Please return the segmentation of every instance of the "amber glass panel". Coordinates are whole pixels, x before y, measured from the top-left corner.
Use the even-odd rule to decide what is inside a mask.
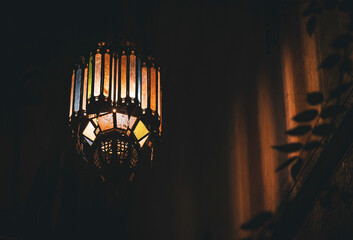
[[[119,113],[116,113],[116,120],[117,128],[124,129],[126,130],[128,127],[128,115],[123,114]]]
[[[86,110],[87,94],[87,76],[88,70],[86,67],[84,70],[84,76],[83,91],[82,109],[85,110]]]
[[[78,111],[80,107],[80,100],[81,94],[80,96],[81,90],[81,86],[82,70],[80,69],[79,68],[76,72],[75,90],[74,103],[74,111]]]
[[[72,113],[73,105],[73,101],[74,87],[75,75],[75,71],[73,71],[72,78],[71,86],[70,101],[69,117],[71,117]]]
[[[155,111],[157,110],[156,107],[157,100],[156,91],[157,90],[156,87],[156,69],[155,67],[151,67],[150,72],[150,78],[151,76],[150,83],[150,106],[151,110]]]
[[[115,92],[115,101],[118,101],[119,91],[119,68],[120,70],[119,65],[119,57],[117,57],[116,62],[116,69],[115,84],[116,87]]]
[[[101,77],[101,58],[102,58],[101,54],[97,53],[95,57],[95,73],[94,90],[94,96],[98,96],[100,95]]]
[[[83,133],[83,134],[85,137],[92,141],[94,141],[96,137],[95,133],[94,135],[95,128],[94,126],[90,121],[84,130]]]
[[[101,116],[98,117],[98,122],[101,130],[104,131],[110,129],[112,129],[114,126],[113,115],[114,114],[111,113]]]
[[[127,57],[126,55],[122,55],[121,60],[121,98],[125,98],[127,93],[127,85],[126,87],[127,81]]]
[[[137,139],[138,140],[139,140],[150,132],[148,130],[146,127],[143,123],[142,121],[139,121],[136,127],[133,132],[135,136]]]
[[[105,97],[108,97],[109,95],[109,91],[110,75],[110,56],[107,52],[104,57],[104,88],[103,93]]]
[[[112,102],[113,102],[115,98],[114,97],[115,77],[114,73],[115,69],[115,60],[113,56],[112,61],[112,68],[111,75],[112,77],[111,82],[112,80],[111,85],[111,96],[110,98]]]
[[[136,98],[136,56],[134,55],[130,55],[130,70],[129,81],[129,96],[132,98]]]
[[[93,56],[91,55],[89,59],[89,64],[88,69],[89,67],[88,80],[88,99],[92,98],[91,97],[92,91],[92,86],[93,70]]]
[[[141,105],[142,109],[146,109],[147,107],[148,95],[147,76],[147,68],[148,67],[144,66],[142,68],[142,98]]]
[[[161,86],[160,75],[160,71],[158,68],[158,94],[157,92],[158,96],[158,115],[161,116],[161,111],[162,107],[161,103],[162,105],[161,101],[162,97],[161,99]]]

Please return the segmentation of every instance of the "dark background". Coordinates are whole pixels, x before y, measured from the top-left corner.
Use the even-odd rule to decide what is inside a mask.
[[[146,55],[154,55],[161,68],[163,95],[163,137],[157,160],[152,169],[138,173],[132,188],[132,208],[127,227],[133,239],[230,239],[235,227],[232,221],[231,203],[230,196],[229,155],[232,149],[234,105],[240,99],[246,100],[239,103],[248,105],[248,114],[252,114],[256,70],[274,41],[264,12],[269,13],[268,1],[181,1],[126,1],[108,2],[100,1],[64,4],[58,1],[37,4],[30,1],[23,3],[15,2],[3,10],[5,16],[2,51],[4,74],[1,81],[1,128],[2,166],[0,184],[1,235],[47,234],[66,236],[72,232],[77,234],[105,232],[119,236],[119,231],[114,229],[120,222],[110,215],[108,190],[104,189],[91,175],[87,176],[84,169],[74,157],[68,125],[69,90],[72,68],[81,56],[86,56],[98,41],[114,38],[121,33],[125,34],[140,47]]]

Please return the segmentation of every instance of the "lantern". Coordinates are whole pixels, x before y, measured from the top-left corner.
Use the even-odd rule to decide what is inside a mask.
[[[69,115],[69,123],[78,153],[82,156],[85,162],[100,170],[102,175],[123,169],[129,169],[132,173],[134,168],[140,165],[152,165],[140,157],[149,154],[149,161],[153,161],[153,152],[160,141],[161,134],[162,98],[160,74],[160,69],[152,58],[144,59],[134,47],[128,42],[119,46],[110,45],[100,41],[97,48],[91,51],[87,58],[83,58],[74,68],[71,80]]]

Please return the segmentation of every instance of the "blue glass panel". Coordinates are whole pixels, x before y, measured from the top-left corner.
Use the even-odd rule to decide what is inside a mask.
[[[138,87],[137,92],[138,90],[137,95],[138,100],[141,104],[141,60],[142,59],[138,58],[138,64],[137,79],[138,83],[137,84],[137,89]]]
[[[81,80],[82,70],[80,69],[78,69],[76,74],[75,91],[74,109],[74,111],[78,111],[80,107],[80,100],[81,84]]]

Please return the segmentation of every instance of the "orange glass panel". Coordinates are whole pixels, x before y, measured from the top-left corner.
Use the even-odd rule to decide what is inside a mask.
[[[101,130],[103,131],[111,129],[114,127],[113,115],[114,114],[111,113],[101,116],[98,117],[98,122]]]
[[[158,94],[157,92],[158,96],[158,114],[161,118],[162,105],[160,104],[162,104],[161,99],[162,101],[161,94],[161,86],[160,75],[160,71],[158,68]]]
[[[88,99],[90,99],[92,95],[92,86],[93,70],[93,56],[91,55],[89,59],[89,64],[88,69],[89,67],[88,80]]]
[[[148,89],[147,82],[147,68],[144,62],[144,66],[142,68],[142,98],[141,105],[142,109],[146,109],[147,108],[148,96],[148,92],[147,94]]]
[[[119,59],[117,56],[116,63],[116,69],[115,84],[116,87],[115,92],[115,101],[118,101],[119,91],[119,68],[120,70],[119,65]]]
[[[85,110],[86,110],[87,94],[87,78],[88,70],[86,67],[84,70],[84,76],[83,91],[82,109]]]
[[[150,72],[150,106],[151,110],[156,111],[157,100],[156,91],[156,69],[155,67],[151,67]]]
[[[113,103],[114,99],[114,93],[115,77],[114,73],[115,69],[115,60],[113,56],[112,61],[112,70],[111,74],[112,78],[111,83],[112,83],[111,86],[111,96],[110,98]]]
[[[127,94],[127,62],[127,57],[126,55],[122,55],[121,60],[121,98],[125,98]]]
[[[136,56],[132,54],[131,56],[130,54],[130,65],[129,86],[129,95],[131,98],[135,98],[136,96]]]
[[[161,136],[162,128],[162,110],[160,110],[160,116],[159,114],[160,118],[160,123],[159,130]],[[159,107],[160,105],[160,109],[162,109],[162,102],[161,100]],[[160,95],[162,99],[162,92],[160,89]]]
[[[110,56],[107,52],[104,57],[104,84],[103,95],[106,97],[110,96],[109,95],[109,91],[110,75]]]
[[[100,94],[101,76],[101,54],[97,53],[95,57],[95,73],[94,90],[94,96],[99,96]]]
[[[69,113],[69,117],[71,117],[72,113],[73,103],[73,99],[74,87],[75,75],[75,71],[73,71],[72,78],[71,88],[70,99],[70,106]]]

